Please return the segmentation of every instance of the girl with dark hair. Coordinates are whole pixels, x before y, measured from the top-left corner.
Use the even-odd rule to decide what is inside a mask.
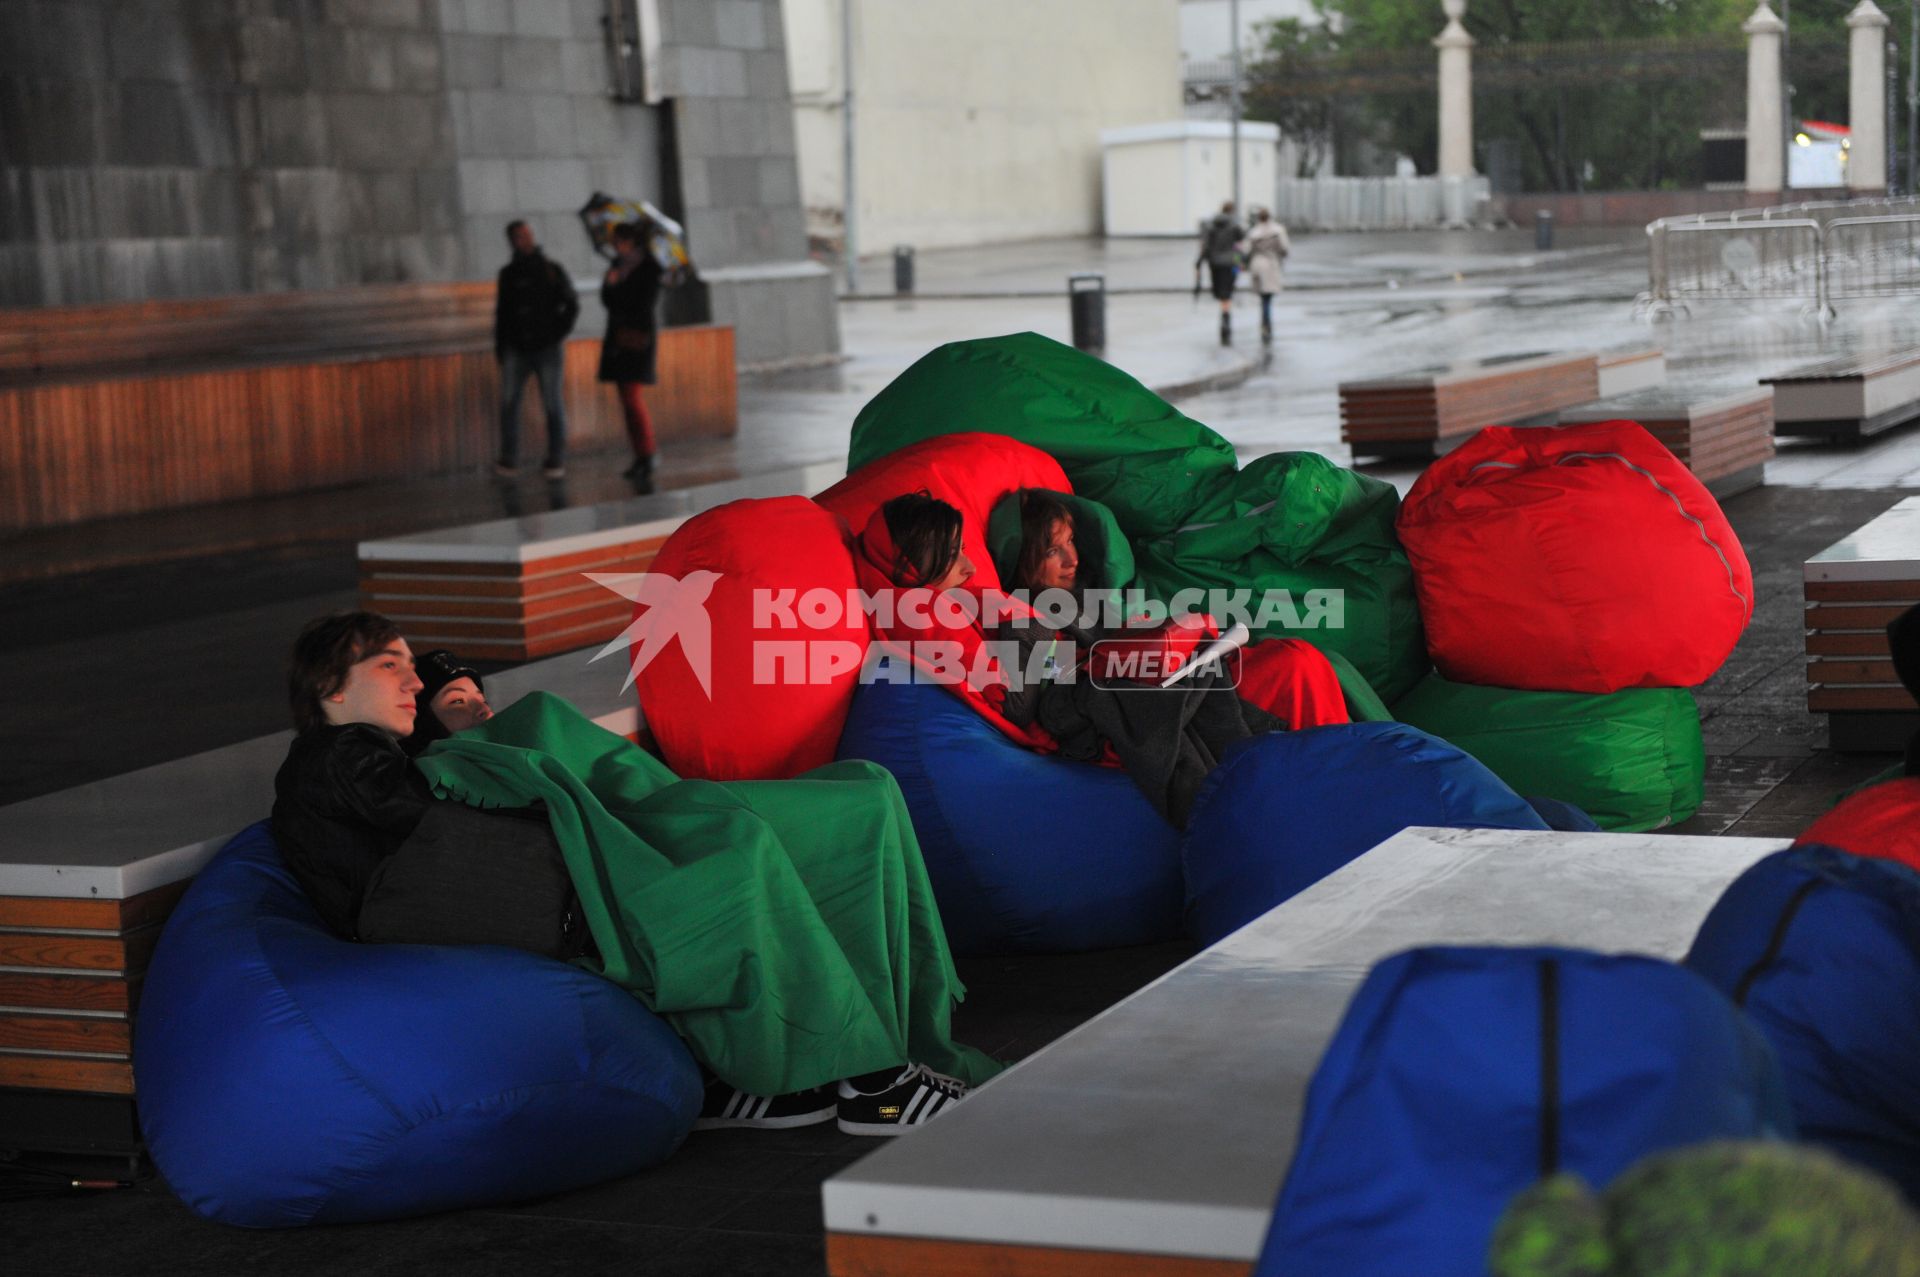
[[[647,247],[647,226],[626,221],[613,227],[611,239],[617,255],[604,280],[600,295],[608,314],[597,378],[616,386],[635,460],[625,473],[639,484],[650,486],[657,447],[642,388],[656,382],[657,321],[655,315],[664,271]]]
[[[961,586],[973,576],[975,568],[961,546],[963,516],[956,508],[922,490],[890,500],[881,509],[895,552],[887,574],[897,583],[944,591]]]

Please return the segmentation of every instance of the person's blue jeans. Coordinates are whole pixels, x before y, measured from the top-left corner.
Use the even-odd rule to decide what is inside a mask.
[[[525,387],[529,374],[537,378],[547,423],[547,450],[544,465],[553,467],[564,463],[566,426],[563,392],[563,344],[556,343],[539,351],[523,352],[508,346],[501,362],[500,459],[504,464],[517,465],[519,454],[520,414]]]

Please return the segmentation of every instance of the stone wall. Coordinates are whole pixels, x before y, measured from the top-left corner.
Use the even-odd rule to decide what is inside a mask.
[[[426,0],[225,1],[10,0],[0,13],[0,305],[56,304],[457,277],[462,271],[456,169],[437,16]]]
[[[608,0],[0,0],[0,307],[170,298],[403,281],[489,278],[506,259],[505,222],[526,217],[550,253],[579,278],[599,273],[576,214],[595,189],[625,198],[648,197],[685,217],[698,262],[711,278],[707,307],[715,321],[735,325],[743,364],[805,360],[839,349],[830,277],[806,256],[778,0],[657,0],[660,71],[647,103],[614,99],[604,25]]]
[[[833,282],[827,267],[808,259],[780,0],[658,0],[662,24],[661,92],[671,99],[672,150],[678,157],[676,198],[707,285],[711,318],[737,328],[739,361],[747,367],[808,362],[831,356],[840,349]]]
[[[661,190],[659,109],[612,99],[602,0],[439,0],[448,100],[456,144],[464,247],[470,275],[505,262],[504,224],[518,216],[531,223],[548,254],[578,276],[591,276],[599,270],[576,213],[596,190],[619,197],[659,199]]]

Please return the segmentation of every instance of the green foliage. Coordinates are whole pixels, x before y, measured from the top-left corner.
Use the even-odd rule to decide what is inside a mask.
[[[1744,126],[1744,39],[1739,26],[1753,11],[1755,0],[1472,0],[1463,22],[1475,39],[1475,129],[1478,167],[1484,172],[1504,168],[1525,190],[1644,189],[1697,185],[1701,128]],[[1248,113],[1277,123],[1314,155],[1333,149],[1347,172],[1361,143],[1411,155],[1423,173],[1436,166],[1437,134],[1432,40],[1446,21],[1433,0],[1314,0],[1318,24],[1288,20],[1267,25],[1264,52],[1251,68]],[[1845,18],[1854,0],[1792,0],[1789,72],[1801,117],[1844,120],[1846,107]]]

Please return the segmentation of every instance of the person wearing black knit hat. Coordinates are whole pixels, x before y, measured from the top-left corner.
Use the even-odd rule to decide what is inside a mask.
[[[416,756],[432,743],[482,723],[491,717],[493,712],[485,697],[483,681],[477,671],[461,663],[451,650],[437,649],[421,654],[415,661],[415,672],[423,686],[418,698],[425,712],[417,714],[413,732],[401,740],[401,747],[410,758]]]

